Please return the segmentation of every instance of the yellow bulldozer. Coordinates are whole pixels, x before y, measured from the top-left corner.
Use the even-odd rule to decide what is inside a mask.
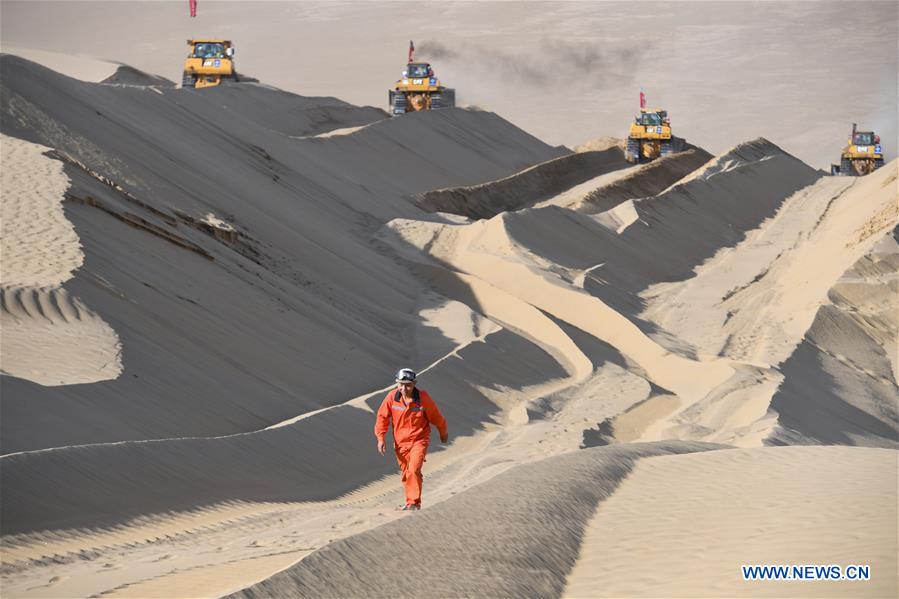
[[[635,117],[635,121],[631,124],[626,147],[626,159],[633,163],[648,162],[673,153],[673,142],[670,121],[665,110],[648,109],[642,108],[640,113]]]
[[[235,49],[230,40],[217,40],[213,39],[197,40],[186,40],[190,50],[184,64],[182,88],[201,88],[217,86],[226,81],[238,82],[238,76],[234,66],[234,59]]]
[[[408,62],[400,80],[395,83],[394,89],[389,90],[389,111],[393,116],[411,112],[451,107],[455,107],[455,90],[444,87],[438,79],[429,63],[414,61],[414,44],[410,41]]]
[[[678,142],[682,141],[672,136],[670,119],[666,110],[646,108],[646,100],[645,95],[641,90],[640,95],[640,113],[636,115],[634,121],[630,126],[626,147],[626,159],[630,162],[635,163],[648,162],[673,153],[680,150]]]
[[[852,130],[848,143],[842,150],[839,165],[831,164],[831,175],[854,176],[862,176],[870,173],[884,165],[884,158],[879,136],[871,132],[862,132],[857,130],[857,124],[853,123]]]

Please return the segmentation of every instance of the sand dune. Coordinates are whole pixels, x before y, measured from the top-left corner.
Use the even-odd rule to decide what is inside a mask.
[[[42,65],[73,78],[89,82],[100,82],[114,76],[121,65],[111,61],[64,52],[57,52],[25,47],[3,43],[2,48],[2,53],[18,56]]]
[[[618,440],[684,438],[754,445],[770,434],[777,420],[769,414],[771,398],[784,378],[774,369],[799,342],[828,286],[842,268],[876,241],[870,235],[859,244],[857,230],[870,230],[872,218],[882,227],[889,223],[880,213],[895,204],[895,193],[882,183],[892,179],[892,166],[859,183],[863,187],[842,194],[849,183],[836,178],[805,189],[791,197],[783,193],[766,195],[769,202],[745,206],[742,213],[720,209],[721,201],[740,202],[747,190],[733,184],[753,171],[793,172],[776,180],[787,190],[786,181],[814,182],[816,174],[766,142],[756,141],[735,148],[658,197],[635,203],[643,218],[655,216],[657,227],[649,219],[613,235],[586,218],[554,208],[505,214],[480,223],[458,224],[394,222],[390,225],[400,242],[427,254],[439,266],[499,288],[613,346],[643,376],[663,390],[608,422]],[[656,288],[678,287],[700,295],[683,303],[683,313],[706,320],[718,311],[720,320],[702,327],[684,317],[681,329],[666,326],[668,321],[638,318],[632,322],[577,286],[587,289],[606,272],[621,276],[605,278],[594,293],[621,292],[639,276],[653,276],[645,264],[646,247],[666,247],[658,229],[670,229],[674,223],[653,213],[672,214],[670,207],[692,206],[703,199],[706,239],[689,239],[698,260],[723,232],[737,248],[721,250],[706,264],[693,263],[700,273],[698,284],[686,270],[688,253],[675,258],[679,270],[659,272],[665,262],[652,263],[657,279],[684,278],[676,285],[667,283]],[[630,264],[631,270],[610,270],[608,261],[586,267],[579,255],[595,252],[611,241],[608,256],[615,261],[640,248],[640,262]],[[815,272],[814,284],[788,286],[773,303],[769,289],[779,280],[795,282]],[[501,322],[497,308],[475,299],[472,307]],[[670,313],[673,294],[657,291],[656,307]],[[726,341],[736,362],[711,360]],[[751,319],[744,330],[727,327],[730,318],[739,327],[743,308]],[[711,347],[696,336],[722,334],[722,341]],[[747,334],[746,351],[734,352],[741,330]],[[725,302],[737,289],[743,300],[728,309]],[[841,253],[822,263],[817,260],[825,252]],[[772,323],[769,333],[758,325],[760,318]],[[748,297],[766,298],[764,307],[755,305]],[[401,247],[398,251],[414,262],[417,257]],[[705,300],[710,309],[694,311]],[[645,245],[633,242],[643,236]],[[584,383],[583,376],[571,384]],[[854,251],[845,251],[847,241]]]
[[[564,268],[589,271],[584,280],[584,289],[622,313],[631,314],[641,311],[643,302],[635,295],[654,283],[687,279],[692,276],[693,269],[721,248],[735,245],[751,230],[776,211],[782,202],[797,190],[815,181],[821,175],[767,141],[758,140],[742,145],[759,153],[760,159],[734,168],[725,176],[691,180],[676,185],[662,194],[634,203],[637,219],[619,234],[609,230],[588,216],[552,207],[506,215],[506,227],[511,238],[534,254]],[[720,158],[729,161],[730,152]]]
[[[708,398],[671,416],[672,427],[662,435],[754,446],[777,429],[777,405],[784,389],[807,389],[798,393],[809,407],[826,396],[846,398],[835,403],[868,403],[867,411],[880,414],[858,428],[854,426],[855,442],[835,432],[845,427],[829,415],[819,420],[835,428],[828,439],[867,445],[895,444],[895,384],[882,343],[864,362],[879,373],[871,376],[873,387],[847,387],[853,376],[840,376],[844,389],[823,383],[829,391],[815,390],[823,379],[810,374],[818,370],[801,357],[809,350],[803,338],[807,331],[826,328],[830,307],[817,308],[827,301],[827,290],[848,266],[871,249],[885,229],[896,219],[883,214],[896,212],[897,194],[893,186],[896,164],[891,164],[871,177],[853,182],[827,177],[789,197],[775,215],[733,249],[722,250],[698,268],[695,279],[657,285],[642,294],[649,306],[640,317],[684,340],[700,352],[724,355],[748,364],[741,382],[729,393]],[[846,352],[859,351],[869,343],[844,329],[839,334]],[[807,370],[776,368],[795,351],[799,354],[790,364],[804,363]],[[817,422],[818,408],[803,412],[802,421]],[[886,322],[872,328],[886,330]],[[816,328],[811,320],[821,319]]]
[[[826,177],[790,196],[779,209],[745,240],[731,250],[720,251],[697,267],[695,276],[675,283],[662,283],[646,289],[641,295],[648,304],[642,316],[706,352],[734,351],[729,342],[734,325],[731,321],[754,317],[756,309],[765,310],[772,294],[763,294],[751,309],[742,299],[748,294],[758,293],[758,283],[764,279],[772,265],[785,254],[798,247],[815,229],[830,206],[852,183],[843,179]],[[746,327],[746,332],[752,332],[759,319],[754,319]],[[743,306],[747,306],[747,313],[741,316]],[[696,305],[702,305],[702,310],[693,310]],[[706,319],[700,324],[698,319]]]
[[[816,312],[814,320],[797,348],[781,366],[785,379],[770,403],[778,415],[778,425],[768,441],[773,444],[788,443],[833,443],[899,447],[899,389],[896,384],[896,353],[897,270],[899,255],[896,238],[897,228],[893,229],[842,275],[828,293],[828,300]]]
[[[687,286],[660,286],[645,293],[654,303],[645,314],[655,322],[704,350],[756,362],[778,364],[784,360],[809,326],[817,308],[826,296],[827,290],[849,266],[867,252],[886,228],[895,222],[897,193],[890,181],[895,181],[897,164],[890,164],[871,177],[856,181],[828,177],[788,199],[773,218],[748,240],[733,250],[720,253],[698,269],[697,281],[709,284],[693,285],[685,298],[676,294]],[[697,316],[716,320],[697,327],[695,322],[685,323],[677,312],[689,303],[691,314],[698,302],[706,304]],[[860,240],[858,230],[871,226],[873,235]],[[894,212],[893,216],[884,218],[883,210]]]
[[[716,446],[695,444],[663,444],[601,448],[573,453],[517,468],[420,514],[341,541],[311,555],[293,567],[239,593],[234,597],[305,596],[337,597],[366,595],[373,588],[388,596],[460,596],[481,595],[497,597],[558,595],[564,587],[566,575],[576,561],[576,544],[596,505],[611,495],[640,458],[660,454],[710,450]],[[413,577],[399,577],[391,570],[397,555],[384,547],[402,548],[427,565]]]
[[[3,445],[6,452],[55,446],[152,438],[219,435],[260,429],[308,410],[338,404],[380,386],[399,360],[422,367],[440,356],[412,351],[402,340],[423,326],[414,318],[421,286],[410,296],[397,292],[396,285],[415,285],[409,274],[368,246],[367,233],[382,219],[421,213],[403,197],[425,189],[495,178],[556,155],[557,151],[487,112],[449,111],[381,122],[345,137],[299,140],[291,137],[383,118],[381,111],[351,107],[336,100],[303,98],[250,83],[201,95],[189,90],[146,90],[79,83],[7,55],[2,59],[4,126],[52,145],[92,171],[68,166],[71,197],[98,200],[107,210],[75,202],[66,207],[85,248],[86,264],[68,287],[120,332],[127,376],[103,387],[60,389],[65,402],[19,380],[3,381],[12,398],[3,403]],[[192,225],[212,211],[240,233],[236,242],[224,242]],[[61,91],[84,100],[79,109],[57,99]],[[490,159],[465,152],[466,145],[485,145]],[[347,366],[340,381],[316,374]],[[129,226],[137,217],[150,225],[141,229]],[[198,247],[215,260],[183,250]],[[434,162],[440,156],[460,156],[460,160]],[[121,191],[94,177],[93,172],[114,183]],[[112,212],[129,221],[125,225],[110,217]]]
[[[782,596],[786,589],[802,596],[844,596],[848,592],[862,596],[889,596],[895,589],[895,488],[895,478],[878,475],[896,464],[893,451],[839,448],[794,448],[711,451],[719,446],[667,443],[590,449],[519,467],[427,511],[332,544],[285,571],[232,596],[238,597],[362,595],[374,588],[392,596],[465,596],[476,594],[503,597],[528,595],[615,596],[689,595],[694,596]],[[741,563],[834,562],[870,564],[878,583],[746,583],[739,572]],[[395,552],[384,552],[383,547],[401,548],[429,565],[410,578],[394,575]],[[805,506],[811,500],[822,508],[810,515]],[[709,489],[707,474],[712,473],[720,483]],[[841,483],[847,476],[859,481],[849,488]],[[681,558],[685,550],[693,557],[690,565]],[[595,517],[584,509],[597,505]]]
[[[828,178],[762,137],[712,157],[696,149],[645,166],[627,167],[614,140],[600,140],[577,153],[542,142],[489,111],[452,109],[387,118],[384,111],[327,97],[301,97],[257,81],[207,90],[176,90],[127,67],[103,85],[77,81],[16,57],[1,56],[0,127],[18,148],[46,147],[28,163],[47,169],[43,204],[6,203],[24,222],[10,239],[23,276],[3,297],[3,316],[28,325],[3,327],[39,349],[77,337],[82,350],[104,322],[117,336],[122,361],[118,379],[46,388],[8,370],[4,344],[0,525],[3,529],[2,584],[11,596],[166,596],[545,595],[737,595],[748,590],[737,569],[744,560],[867,560],[882,579],[860,591],[894,594],[895,452],[889,449],[765,447],[780,444],[895,445],[896,161],[865,179]],[[425,466],[426,508],[415,515],[394,510],[401,498],[393,460],[374,451],[373,412],[399,366],[414,367],[450,422],[451,444],[433,444]],[[405,548],[429,564],[413,581],[386,573]],[[82,372],[103,353],[66,349],[54,364]],[[787,591],[858,594],[859,587],[823,585]],[[22,235],[48,240],[48,258],[28,250]],[[44,171],[14,170],[32,188]],[[750,588],[783,596],[783,584]],[[17,350],[15,361],[48,358]]]
[[[888,450],[827,447],[792,447],[788,448],[727,450],[643,459],[609,499],[601,503],[586,529],[578,560],[571,571],[563,597],[648,597],[669,596],[712,597],[888,597],[896,594],[896,453]],[[740,569],[743,564],[869,564],[871,581],[744,581]],[[631,559],[636,552],[642,559]]]
[[[467,225],[444,225],[420,223],[433,231],[433,236],[420,248],[439,261],[501,289],[543,311],[553,315],[606,342],[640,365],[655,383],[688,396],[703,395],[730,375],[733,371],[725,364],[691,362],[670,354],[643,335],[633,324],[598,299],[540,272],[519,255],[506,230],[505,217],[501,215],[489,221]],[[491,316],[490,306],[479,306]],[[407,233],[402,240],[410,242],[412,237]]]

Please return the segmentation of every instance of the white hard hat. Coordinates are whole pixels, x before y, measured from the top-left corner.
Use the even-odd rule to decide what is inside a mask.
[[[415,382],[417,378],[416,372],[411,369],[407,368],[402,368],[397,372],[396,377],[396,382]]]

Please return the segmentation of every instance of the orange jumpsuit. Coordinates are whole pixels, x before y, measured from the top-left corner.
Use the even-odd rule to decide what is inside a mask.
[[[431,425],[437,426],[441,438],[447,437],[447,425],[435,402],[426,391],[416,388],[413,391],[413,397],[407,404],[399,390],[391,390],[384,399],[377,413],[374,431],[379,441],[383,441],[392,422],[396,457],[401,471],[407,505],[421,505],[422,476],[421,471],[429,443]]]

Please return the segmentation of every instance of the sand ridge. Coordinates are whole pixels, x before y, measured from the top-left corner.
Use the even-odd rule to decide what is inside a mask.
[[[696,279],[658,285],[643,292],[648,306],[641,316],[705,352],[728,356],[747,363],[741,382],[734,381],[733,389],[673,413],[666,431],[655,425],[653,434],[754,446],[774,432],[778,417],[769,410],[773,397],[783,383],[784,375],[775,369],[792,355],[812,324],[820,306],[827,302],[827,291],[854,262],[867,254],[879,239],[871,236],[858,241],[858,230],[868,228],[873,220],[879,223],[881,236],[890,223],[880,217],[884,209],[895,210],[898,195],[892,186],[883,184],[894,179],[897,165],[895,161],[870,178],[856,181],[828,177],[788,198],[777,213],[737,247],[723,250],[697,268]]]
[[[658,384],[690,396],[702,392],[702,385],[710,385],[705,391],[721,382],[733,373],[725,366],[692,364],[668,353],[647,338],[632,324],[597,299],[576,289],[571,289],[547,274],[542,274],[524,259],[516,259],[517,247],[505,233],[504,217],[501,215],[487,221],[468,225],[442,225],[423,223],[426,228],[464,229],[451,231],[454,242],[447,242],[439,231],[427,243],[431,255],[467,275],[475,277],[503,290],[512,297],[520,298],[537,308],[555,315],[607,342],[640,364]],[[400,233],[407,242],[417,235],[403,228]],[[699,376],[690,371],[694,369],[705,369],[709,376]],[[698,387],[694,390],[693,383],[701,380]]]
[[[410,597],[425,594],[463,596],[478,594],[501,597],[558,595],[564,587],[566,574],[577,559],[573,547],[596,504],[607,499],[636,464],[651,455],[713,450],[719,446],[705,444],[665,443],[600,448],[565,454],[515,468],[422,512],[336,543],[305,558],[294,567],[233,595],[237,597],[293,596],[359,596],[374,587],[391,596]],[[431,566],[412,577],[397,577],[390,565],[396,557],[383,547],[405,547]],[[458,577],[448,574],[460,567],[466,575]],[[529,492],[511,492],[514,488]]]
[[[120,65],[114,62],[77,54],[50,51],[3,43],[2,52],[16,55],[41,64],[56,71],[79,80],[99,83],[115,74]]]

